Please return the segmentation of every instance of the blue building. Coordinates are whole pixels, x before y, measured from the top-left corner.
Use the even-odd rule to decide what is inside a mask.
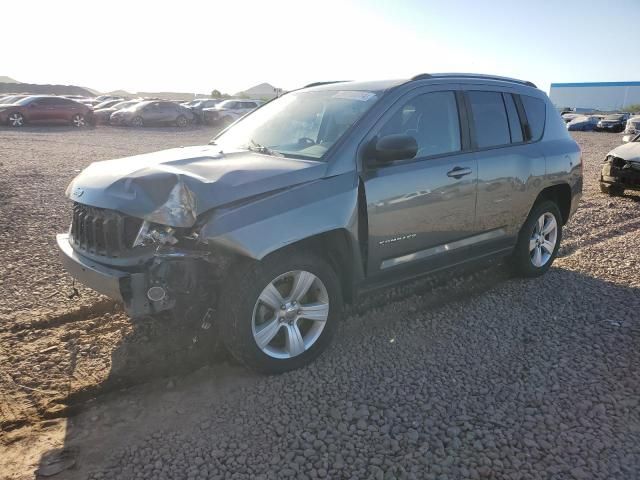
[[[576,108],[595,109],[603,111],[619,111],[632,104],[640,104],[640,81],[630,81],[626,82],[598,82],[576,83],[552,83],[550,89],[550,98],[556,107],[563,108],[567,107]]]

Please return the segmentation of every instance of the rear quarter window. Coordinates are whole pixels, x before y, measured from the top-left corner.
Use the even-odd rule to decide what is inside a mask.
[[[531,134],[531,141],[536,141],[541,139],[544,131],[546,115],[546,109],[545,102],[541,99],[525,95],[521,95],[521,99],[527,118]]]

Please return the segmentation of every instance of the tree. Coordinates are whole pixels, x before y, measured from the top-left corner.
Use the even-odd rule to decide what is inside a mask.
[[[219,90],[215,89],[213,91],[212,89],[211,96],[213,98],[221,98],[223,96],[221,92]]]
[[[625,111],[630,112],[640,112],[640,104],[636,103],[638,104],[632,104],[625,107],[624,108]]]

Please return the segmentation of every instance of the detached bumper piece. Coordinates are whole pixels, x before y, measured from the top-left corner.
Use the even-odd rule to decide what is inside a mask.
[[[606,185],[615,185],[627,189],[640,190],[640,163],[636,162],[630,162],[618,157],[612,157],[603,165],[600,180],[601,184]]]
[[[146,273],[134,273],[111,268],[94,261],[77,253],[73,248],[68,234],[57,234],[56,239],[62,264],[66,271],[74,278],[86,286],[115,300],[123,303],[128,314],[132,316],[138,316],[147,315],[171,308],[174,304],[164,297],[161,301],[151,302],[147,297],[147,293],[150,283]]]

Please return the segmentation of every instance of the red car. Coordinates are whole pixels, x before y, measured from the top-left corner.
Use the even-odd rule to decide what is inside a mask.
[[[41,95],[39,96],[30,96],[22,99],[12,104],[0,104],[0,124],[5,124],[14,127],[20,127],[28,123],[69,123],[76,127],[83,127],[92,120],[92,108],[67,98],[56,96],[49,96]]]

